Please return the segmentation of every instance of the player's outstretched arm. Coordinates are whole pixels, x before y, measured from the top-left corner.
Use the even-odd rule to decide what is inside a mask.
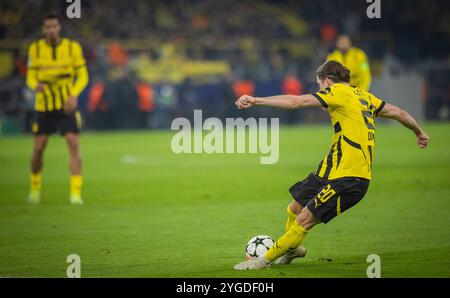
[[[384,118],[394,119],[399,122],[403,125],[411,130],[415,133],[417,139],[417,143],[420,148],[427,148],[430,138],[419,125],[415,119],[406,111],[394,105],[386,103],[382,110],[380,111],[378,115]]]
[[[317,98],[310,94],[298,96],[292,95],[282,95],[267,97],[253,97],[248,95],[244,95],[237,99],[235,103],[238,109],[245,109],[255,105],[267,106],[279,108],[290,109],[296,109],[308,107],[322,107],[321,103],[319,102]]]

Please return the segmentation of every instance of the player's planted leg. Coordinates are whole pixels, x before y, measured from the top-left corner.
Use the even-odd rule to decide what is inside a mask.
[[[270,250],[265,253],[264,258],[271,262],[280,257],[284,254],[290,249],[295,249],[300,246],[307,234],[310,229],[319,222],[309,210],[308,208],[303,208],[296,220],[292,225],[289,231],[287,232],[274,243]]]
[[[80,205],[84,203],[81,197],[82,183],[82,174],[81,176],[82,163],[80,151],[79,146],[79,139],[78,134],[72,133],[67,133],[65,136],[69,148],[70,158],[70,170],[71,174],[70,185],[70,204],[78,204]]]
[[[31,161],[30,186],[30,192],[26,202],[30,203],[35,204],[40,202],[42,182],[41,172],[43,167],[43,156],[47,143],[48,139],[48,135],[37,135],[34,139],[34,144],[32,156]]]

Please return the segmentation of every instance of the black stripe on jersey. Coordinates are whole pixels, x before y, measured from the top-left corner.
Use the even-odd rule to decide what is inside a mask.
[[[47,95],[45,91],[45,89],[42,93],[44,97],[45,107],[46,105],[46,111],[49,111],[49,100]]]
[[[53,60],[57,60],[57,56],[56,45],[52,45],[52,58]]]
[[[59,79],[69,78],[72,76],[69,74],[61,74],[56,77]]]
[[[70,92],[69,85],[66,85],[66,89],[68,97],[69,96],[71,96]]]
[[[386,103],[385,101],[382,101],[381,105],[379,107],[375,112],[375,116],[378,116],[379,112],[381,112],[383,109]]]
[[[61,109],[65,109],[64,108],[65,97],[61,86],[58,86],[58,90],[60,103]]]
[[[353,147],[358,149],[361,150],[361,151],[366,162],[369,163],[367,160],[366,154],[365,154],[363,149],[362,149],[361,145],[357,143],[352,141],[349,139],[344,135],[343,137],[346,142]]]
[[[49,89],[52,97],[53,105],[53,110],[56,110],[56,97],[54,92],[50,86],[49,85]]]
[[[368,161],[365,153],[364,150],[361,149],[361,151],[366,162],[369,166],[370,167],[372,166],[368,163],[370,162]],[[369,169],[370,171],[370,168]]]
[[[334,153],[334,149],[335,145],[333,145],[327,157],[326,166],[326,170],[325,170],[323,178],[326,179],[328,179],[330,172],[332,168],[333,164],[332,158]]]
[[[63,107],[65,99],[61,85],[60,87],[59,85],[58,90],[60,97],[61,103],[61,107]]]
[[[74,69],[78,69],[86,66],[85,65],[84,63],[80,65],[74,67]]]
[[[367,107],[368,109],[369,107],[369,105],[367,101],[361,98],[359,100],[361,104]]]
[[[362,111],[363,115],[368,118],[372,118],[373,116],[372,112],[370,111]]]
[[[316,172],[316,175],[319,175],[320,172],[323,164],[323,159],[320,163]]]
[[[343,137],[344,141],[348,142],[347,143],[355,148],[360,149],[362,149],[361,145],[349,139],[344,135]]]
[[[362,111],[363,117],[366,125],[368,129],[376,130],[375,129],[375,128],[368,120],[368,118],[372,118],[373,116],[371,111]]]
[[[342,130],[339,122],[336,122],[334,126],[334,133],[337,133],[341,131]]]
[[[341,144],[342,134],[339,138],[339,139],[337,143],[337,161],[336,170],[339,166],[340,162],[342,158],[342,151]]]
[[[324,108],[328,108],[328,106],[322,98],[316,93],[315,93],[311,95],[315,96],[313,97],[317,97],[315,98],[318,99],[318,100],[322,105]]]
[[[370,163],[372,169],[373,154],[372,151],[372,148],[369,144],[368,149],[368,150],[370,158]]]

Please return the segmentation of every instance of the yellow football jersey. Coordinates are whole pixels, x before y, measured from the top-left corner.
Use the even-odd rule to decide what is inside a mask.
[[[35,110],[42,112],[58,110],[63,110],[64,102],[68,96],[79,96],[88,83],[88,74],[80,43],[63,37],[57,45],[49,45],[44,38],[34,41],[29,47],[28,54],[27,87],[34,90],[40,82],[45,84],[43,92],[37,92],[35,100]]]
[[[371,76],[369,62],[366,54],[361,49],[352,47],[344,54],[338,50],[336,50],[328,55],[327,61],[333,60],[338,62],[342,64],[350,70],[351,75],[351,79],[350,84],[358,87],[367,92],[370,88],[371,80]]]
[[[339,83],[335,83],[334,85],[316,93],[314,95],[328,111],[334,128],[334,133],[329,154],[320,163],[316,173],[320,177],[331,180],[343,177],[358,177],[367,179],[371,179],[372,161],[373,161],[375,141],[375,118],[382,109],[386,103],[372,94],[355,87]]]

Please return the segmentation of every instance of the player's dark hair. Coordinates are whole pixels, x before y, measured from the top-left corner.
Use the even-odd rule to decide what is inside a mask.
[[[59,21],[57,22],[61,22],[61,19],[59,15],[52,13],[48,13],[50,14],[45,15],[43,19],[44,23],[47,20],[55,20],[55,19]]]
[[[344,82],[349,83],[350,81],[350,70],[337,61],[331,60],[326,62],[319,67],[316,72],[316,75],[321,79],[327,78],[334,82]]]

